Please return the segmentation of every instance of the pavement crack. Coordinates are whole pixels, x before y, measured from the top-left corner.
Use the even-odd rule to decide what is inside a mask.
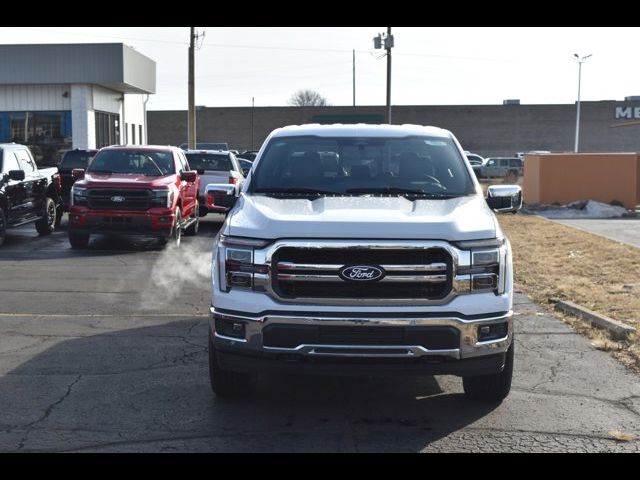
[[[67,387],[67,389],[63,396],[54,402],[49,405],[45,410],[44,414],[38,419],[26,425],[25,428],[29,428],[45,420],[50,416],[54,409],[70,396],[72,392],[74,386],[79,382],[82,377],[82,374],[79,374]]]

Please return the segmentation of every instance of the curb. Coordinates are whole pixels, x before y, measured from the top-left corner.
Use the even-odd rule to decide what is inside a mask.
[[[568,313],[588,321],[592,324],[605,329],[616,339],[625,339],[631,334],[635,332],[635,328],[595,312],[569,301],[560,301],[555,304],[555,309]]]

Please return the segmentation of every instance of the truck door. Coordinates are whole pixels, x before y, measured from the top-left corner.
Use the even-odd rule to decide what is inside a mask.
[[[21,182],[9,179],[5,185],[5,189],[8,200],[7,222],[10,224],[20,222],[24,216],[25,190],[23,182]],[[2,170],[3,175],[13,170],[21,170],[16,154],[12,151],[4,151]]]
[[[193,214],[198,194],[198,182],[187,182],[181,181],[181,189],[183,201],[183,216],[187,217]],[[179,174],[185,171],[189,171],[190,169],[187,159],[183,152],[178,152],[178,158]]]
[[[23,149],[17,149],[16,153],[20,167],[25,173],[25,180],[23,181],[24,191],[23,216],[26,218],[40,216],[43,209],[46,190],[46,179],[40,176],[34,161],[28,151]]]
[[[498,161],[497,159],[489,159],[484,167],[482,167],[483,176],[484,176],[488,178],[495,176],[496,174],[497,167]]]

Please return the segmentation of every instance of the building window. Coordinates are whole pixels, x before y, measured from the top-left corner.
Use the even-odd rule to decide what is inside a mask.
[[[21,112],[0,112],[0,143],[7,142],[14,142],[28,145],[38,165],[43,166],[55,166],[63,151],[71,148],[72,141],[71,134],[71,111],[53,111],[31,112],[23,111]]]
[[[142,125],[139,125],[139,141],[142,146],[143,142],[144,144],[143,139]]]
[[[136,143],[136,139],[135,124],[132,124],[131,127],[132,140],[132,144],[135,145]]]
[[[119,144],[119,116],[115,114],[95,111],[96,148],[100,148],[111,145]]]

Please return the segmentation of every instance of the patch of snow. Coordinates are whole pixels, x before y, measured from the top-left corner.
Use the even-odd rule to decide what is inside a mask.
[[[551,219],[582,219],[617,218],[629,216],[629,212],[624,207],[611,205],[591,200],[586,201],[580,201],[561,206],[537,204],[532,204],[523,206],[522,213],[535,214]]]

